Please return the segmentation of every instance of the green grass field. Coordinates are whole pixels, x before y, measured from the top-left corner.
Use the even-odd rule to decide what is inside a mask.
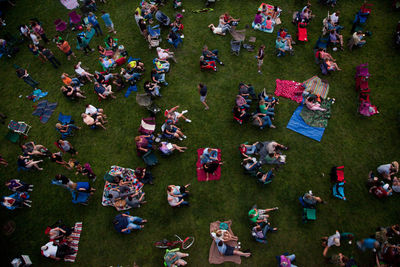
[[[152,243],[163,238],[173,238],[174,234],[196,237],[195,245],[190,248],[189,266],[208,266],[208,252],[212,241],[209,235],[209,222],[232,219],[234,233],[241,239],[243,249],[250,248],[254,256],[241,262],[245,266],[276,266],[275,256],[286,251],[296,253],[298,266],[325,266],[320,240],[320,236],[333,234],[337,230],[354,233],[357,240],[371,235],[377,227],[399,223],[398,195],[381,202],[368,194],[365,184],[367,172],[381,164],[399,159],[399,67],[400,57],[393,44],[393,37],[399,14],[391,10],[389,1],[370,1],[375,5],[366,25],[373,35],[367,38],[367,45],[361,49],[332,53],[343,70],[325,77],[330,83],[330,97],[336,98],[329,124],[320,143],[286,129],[286,125],[297,106],[295,102],[282,98],[276,112],[275,129],[261,131],[248,124],[240,126],[233,120],[231,112],[239,81],[245,81],[253,84],[259,93],[264,87],[270,92],[275,91],[275,79],[303,81],[321,72],[313,59],[313,47],[321,31],[323,18],[332,9],[312,1],[315,18],[308,28],[309,42],[295,45],[295,55],[278,58],[274,56],[276,32],[269,34],[248,29],[246,35],[257,37],[256,46],[267,45],[262,75],[257,74],[255,55],[242,49],[240,56],[230,55],[230,37],[214,36],[206,26],[211,23],[217,24],[219,15],[227,11],[232,15],[241,19],[238,29],[250,24],[261,1],[247,0],[221,0],[216,3],[214,12],[195,14],[189,11],[204,8],[204,0],[184,0],[184,43],[175,51],[178,63],[173,63],[167,78],[169,86],[162,89],[163,97],[155,102],[163,109],[177,105],[189,110],[188,116],[193,122],[180,124],[188,139],[177,143],[190,147],[184,154],[176,153],[167,158],[159,156],[160,163],[151,170],[156,177],[154,186],[146,185],[144,189],[148,203],[130,213],[149,220],[144,230],[128,235],[119,234],[113,229],[112,219],[118,212],[110,207],[103,207],[100,202],[104,184],[102,177],[111,165],[135,168],[144,164],[136,154],[134,140],[142,117],[147,116],[147,111],[137,105],[134,94],[127,98],[120,92],[115,100],[98,102],[91,84],[83,88],[89,97],[85,100],[69,101],[60,93],[62,71],[72,74],[74,61],[69,62],[53,42],[48,45],[62,63],[61,68],[55,69],[49,63],[43,64],[28,51],[25,44],[20,46],[21,51],[12,59],[2,58],[0,70],[1,111],[11,119],[24,121],[33,126],[28,138],[55,151],[53,143],[59,137],[54,128],[59,112],[72,115],[82,129],[69,139],[79,152],[78,161],[90,162],[99,179],[92,185],[98,189],[88,206],[72,205],[69,192],[50,183],[55,174],[62,173],[76,181],[87,179],[48,161],[43,164],[44,171],[17,172],[16,160],[21,151],[18,146],[3,138],[0,144],[0,152],[10,163],[8,167],[0,167],[2,182],[15,177],[35,185],[32,207],[11,211],[1,208],[0,223],[12,220],[16,222],[16,230],[11,236],[1,236],[2,253],[1,260],[6,265],[15,255],[28,254],[36,266],[71,265],[67,263],[55,262],[40,256],[40,247],[48,242],[44,232],[45,228],[60,218],[71,225],[82,220],[83,228],[76,266],[132,266],[134,261],[141,266],[162,266],[164,251],[154,248]],[[237,147],[241,142],[275,140],[291,147],[287,154],[287,164],[279,171],[272,184],[262,187],[251,177],[243,174]],[[135,23],[133,13],[139,1],[123,0],[108,0],[106,4],[98,4],[99,8],[109,11],[117,32],[117,37],[132,57],[141,57],[146,66],[145,78],[139,85],[139,92],[143,92],[142,82],[150,77],[149,70],[156,52],[148,48]],[[16,34],[18,25],[34,17],[40,18],[49,38],[56,34],[53,21],[58,18],[67,19],[68,11],[56,0],[19,0],[14,8],[7,9],[5,17],[8,26],[0,28],[2,35],[6,32]],[[27,68],[33,78],[40,82],[40,88],[50,93],[46,98],[49,102],[58,102],[58,107],[47,124],[40,123],[37,117],[31,115],[33,103],[25,98],[32,89],[16,76],[13,64]],[[196,150],[201,147],[217,147],[222,149],[223,164],[221,181],[197,182],[195,164],[197,156]],[[256,242],[251,238],[247,211],[255,202],[260,207],[279,207],[279,211],[272,214],[271,223],[280,230],[269,236],[267,246]],[[369,118],[357,114],[358,96],[354,89],[355,66],[365,62],[369,62],[371,99],[380,109],[380,114]],[[326,200],[329,204],[320,206],[317,212],[317,221],[307,224],[301,223],[301,210],[297,198],[309,189]],[[104,109],[109,118],[108,130],[92,130],[84,126],[79,116],[89,103]],[[192,183],[189,208],[171,209],[166,200],[166,185]],[[345,165],[346,189],[347,202],[332,198],[328,174],[331,166]],[[198,59],[205,44],[211,49],[218,49],[225,66],[219,67],[217,73],[199,72]],[[341,0],[336,8],[341,11],[344,39],[348,40],[353,19],[363,0]],[[304,6],[305,1],[296,0],[284,1],[273,0],[270,4],[279,4],[283,10],[281,21],[291,34],[295,35],[295,26],[291,23],[292,13]],[[348,256],[354,256],[361,266],[374,266],[373,254],[359,252],[353,244],[331,249],[330,253],[341,252]],[[75,51],[78,59],[93,72],[100,69],[97,51],[85,57],[81,51]],[[211,110],[205,111],[199,100],[196,85],[202,81],[209,87],[208,100]],[[171,17],[175,14],[171,0],[161,10]],[[75,50],[75,32],[67,32],[64,36]],[[93,38],[91,48],[103,43],[103,37]],[[7,125],[0,127],[0,136],[6,136]],[[10,195],[3,185],[0,191],[2,195]],[[158,126],[162,124],[163,118],[160,113],[157,118]],[[162,48],[170,47],[163,37]],[[99,17],[103,32],[105,26]]]

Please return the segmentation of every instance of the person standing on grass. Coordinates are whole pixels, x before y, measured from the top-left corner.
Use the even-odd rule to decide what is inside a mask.
[[[63,52],[64,52],[67,57],[68,60],[72,59],[71,58],[71,54],[75,59],[76,57],[71,48],[69,44],[66,40],[59,40],[57,43],[57,47]]]
[[[204,83],[199,83],[198,86],[198,91],[200,95],[200,99],[201,103],[205,106],[205,110],[208,110],[209,108],[208,104],[206,102],[207,93],[207,89],[206,85],[202,84]]]
[[[93,27],[96,33],[96,36],[103,35],[103,34],[98,21],[97,22],[97,17],[91,12],[89,12],[88,19],[89,22]]]
[[[111,32],[115,34],[116,34],[116,31],[114,29],[114,25],[112,21],[108,12],[102,11],[102,15],[101,17],[103,20],[106,26],[109,30],[109,32]]]
[[[261,74],[262,74],[261,69],[262,64],[263,66],[263,60],[265,53],[264,54],[265,45],[261,45],[259,49],[258,54],[256,57],[257,59],[258,73]]]

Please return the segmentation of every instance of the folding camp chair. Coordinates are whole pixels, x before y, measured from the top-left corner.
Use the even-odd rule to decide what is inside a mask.
[[[345,200],[346,200],[346,198],[344,192],[344,184],[346,183],[342,182],[339,182],[341,183],[335,183],[333,187],[333,196],[334,196],[340,199]]]
[[[149,151],[145,153],[142,157],[142,158],[147,166],[154,166],[158,163],[158,159],[157,158],[152,150],[149,150]]]
[[[141,124],[138,130],[140,132],[138,133],[147,134],[151,134],[155,131],[156,125],[155,121],[155,117],[147,117],[149,118],[144,118],[141,120]]]
[[[150,96],[146,93],[142,94],[136,94],[136,101],[140,106],[144,107],[149,111],[151,116],[154,117],[155,117],[156,113],[157,113],[161,110],[158,106],[154,104]]]
[[[77,11],[73,11],[68,14],[69,18],[70,25],[71,24],[80,24],[81,20],[81,16],[80,15],[75,12]]]
[[[300,198],[299,196],[299,201],[303,208],[302,219],[303,223],[305,223],[311,220],[316,220],[316,209],[312,207],[311,207],[305,203],[302,196]]]
[[[231,53],[237,55],[235,56],[239,56],[241,47],[241,41],[237,41],[233,39],[232,39],[230,43],[231,45]]]
[[[12,131],[16,133],[21,134],[25,136],[28,136],[28,133],[31,128],[31,126],[30,126],[24,122],[20,121],[18,122],[11,120],[9,124],[8,123],[8,128]]]

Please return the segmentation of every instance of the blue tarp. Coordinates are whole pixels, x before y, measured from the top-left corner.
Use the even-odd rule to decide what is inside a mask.
[[[301,105],[296,109],[291,118],[287,126],[287,128],[303,135],[310,138],[320,142],[324,133],[325,129],[326,128],[319,128],[310,126],[304,122],[305,121],[301,118],[300,113],[302,110],[303,106]]]

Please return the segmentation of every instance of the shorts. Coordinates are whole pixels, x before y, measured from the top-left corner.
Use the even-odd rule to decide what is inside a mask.
[[[258,59],[258,61],[257,65],[259,66],[263,65],[263,59]]]
[[[226,256],[230,256],[234,255],[233,253],[235,248],[231,246],[226,245],[226,250],[224,254]]]
[[[71,48],[66,54],[65,52],[66,56],[69,56],[73,53],[72,50]]]
[[[206,98],[206,96],[200,96],[200,100],[201,102],[205,102]]]

